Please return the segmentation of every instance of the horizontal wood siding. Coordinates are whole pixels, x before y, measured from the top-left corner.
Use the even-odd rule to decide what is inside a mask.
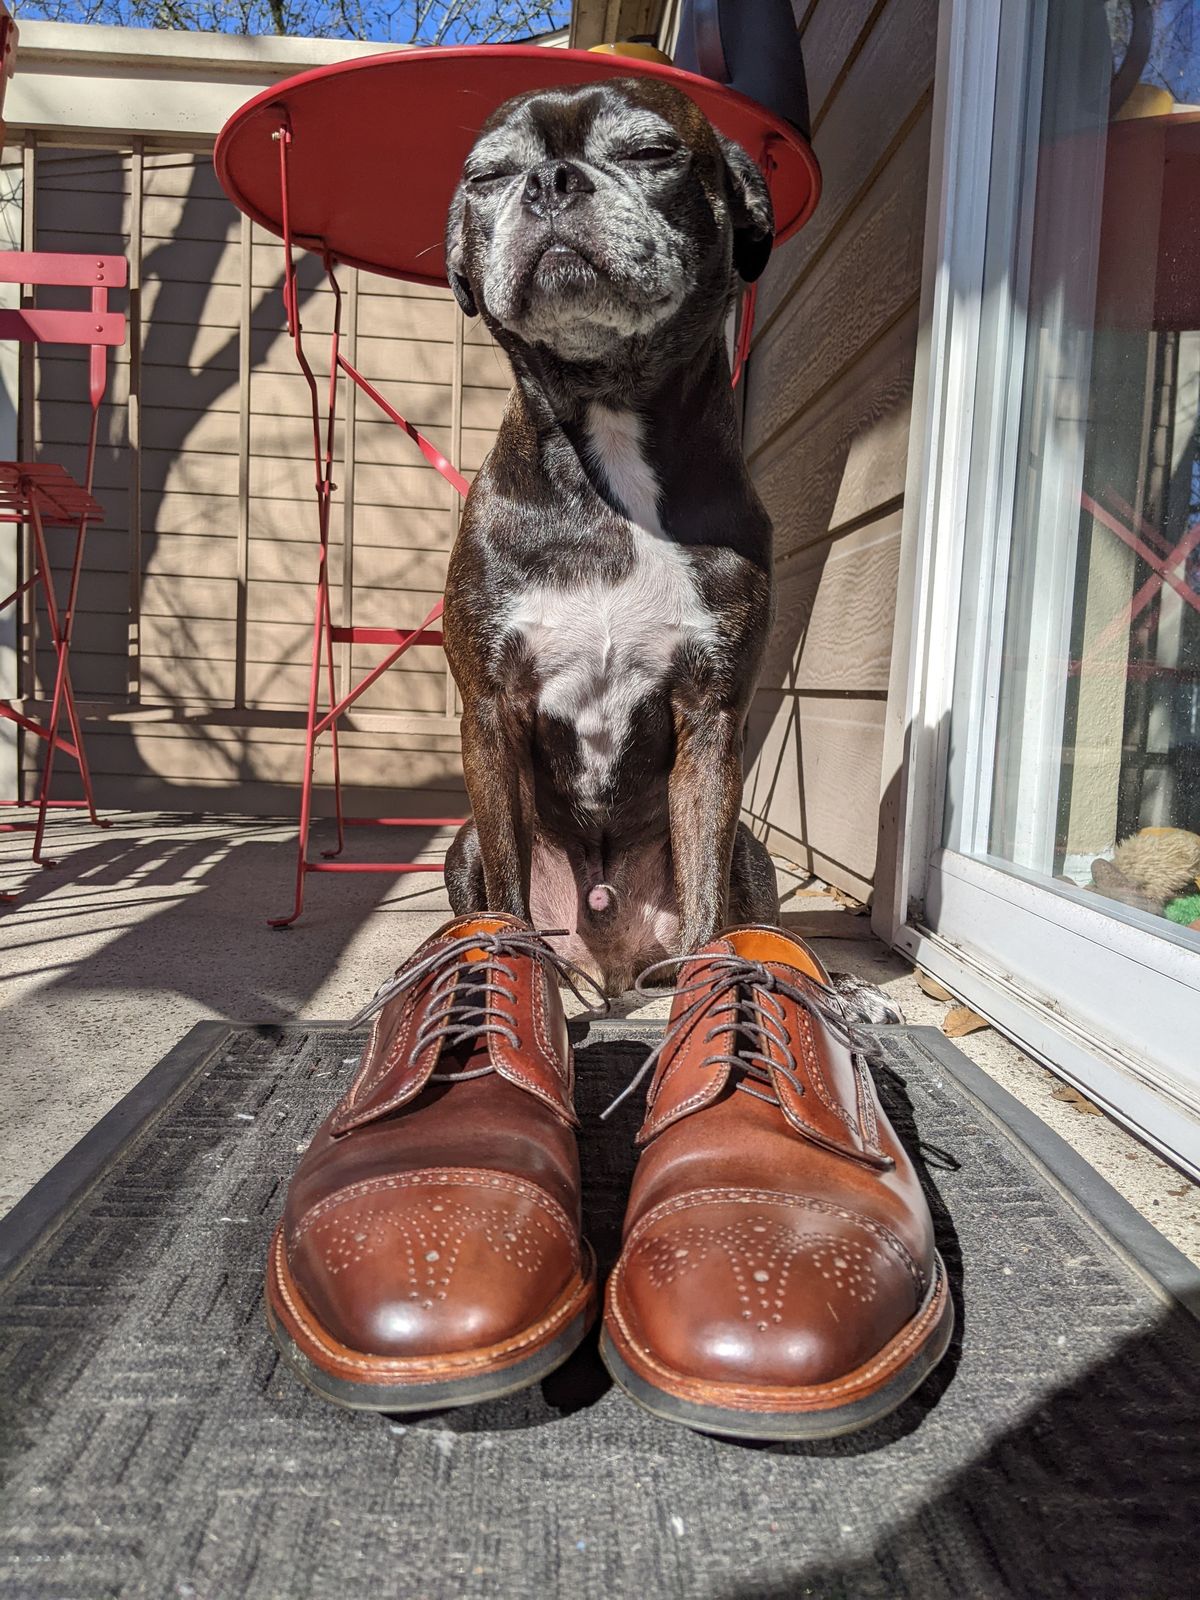
[[[746,381],[744,436],[754,478],[775,524],[778,618],[750,720],[745,808],[755,830],[780,852],[847,890],[870,897],[876,856],[883,727],[895,606],[922,258],[937,0],[796,0],[813,111],[814,143],[825,179],[820,204],[811,222],[776,253],[760,287],[756,329]]]
[[[72,655],[77,695],[89,704],[88,745],[102,803],[273,813],[295,808],[309,680],[317,551],[310,397],[284,326],[281,245],[239,215],[220,192],[208,156],[157,149],[94,151],[48,148],[36,152],[35,234],[39,249],[140,255],[140,287],[114,301],[131,315],[131,341],[112,356],[96,477],[106,522],[90,534]],[[419,622],[441,593],[457,515],[456,498],[406,437],[341,383],[330,552],[335,621],[402,627]],[[345,351],[402,412],[472,473],[490,449],[509,382],[508,369],[484,332],[463,333],[461,315],[448,292],[360,276],[341,273]],[[343,768],[352,813],[463,809],[462,783],[452,688],[440,649],[415,649],[363,696],[346,722]],[[63,349],[37,359],[31,420],[37,452],[81,475],[88,416],[85,355]],[[304,256],[299,267],[302,323],[324,402],[335,297],[316,259]],[[336,646],[338,692],[380,660],[377,648]],[[53,665],[42,625],[23,688],[34,700],[48,694]],[[27,792],[39,751],[26,740],[22,760]],[[57,559],[68,559],[66,536],[57,535]]]

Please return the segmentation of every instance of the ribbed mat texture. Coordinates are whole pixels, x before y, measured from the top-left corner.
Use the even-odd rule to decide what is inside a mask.
[[[237,1031],[0,1295],[0,1594],[24,1599],[385,1600],[391,1597],[612,1600],[666,1596],[958,1600],[1002,1595],[1172,1600],[1196,1594],[1200,1348],[1195,1322],[1165,1302],[912,1036],[890,1032],[879,1087],[900,1133],[920,1160],[957,1303],[956,1343],[931,1383],[882,1425],[836,1442],[755,1448],[698,1436],[647,1416],[608,1383],[591,1344],[542,1387],[484,1407],[405,1421],[339,1411],[309,1393],[278,1360],[261,1312],[264,1256],[297,1156],[342,1090],[361,1035],[301,1029]],[[605,1024],[577,1046],[589,1233],[606,1265],[617,1250],[639,1104],[601,1126],[597,1114],[636,1069],[655,1033]]]

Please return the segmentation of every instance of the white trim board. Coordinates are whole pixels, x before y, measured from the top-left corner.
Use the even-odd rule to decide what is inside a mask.
[[[885,712],[880,839],[871,925],[884,942],[894,944],[908,920],[910,903],[920,900],[929,845],[940,829],[940,794],[932,775],[946,772],[946,718],[953,690],[953,618],[957,601],[959,570],[951,556],[960,548],[966,514],[971,427],[986,242],[988,184],[976,181],[990,160],[999,51],[999,9],[949,0],[940,7],[925,229],[925,255],[889,689]]]
[[[897,938],[897,947],[922,969],[938,979],[1043,1066],[1076,1088],[1195,1180],[1200,1182],[1200,1114],[1187,1110],[1145,1081],[1133,1063],[1100,1049],[1093,1030],[1084,1031],[1033,1000],[1027,991],[1010,977],[982,963],[977,952],[953,946],[928,930],[908,925]]]
[[[257,92],[296,73],[336,62],[412,48],[326,39],[262,37],[29,21],[21,20],[17,69],[8,87],[4,111],[12,143],[31,130],[46,141],[78,143],[80,134],[117,141],[140,135],[203,144],[211,143],[229,116]]]

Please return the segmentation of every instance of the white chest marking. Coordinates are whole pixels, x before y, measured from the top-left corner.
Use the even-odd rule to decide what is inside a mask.
[[[678,646],[685,638],[706,644],[714,638],[713,619],[700,600],[686,553],[663,533],[658,513],[658,484],[643,452],[641,423],[634,415],[593,404],[588,415],[589,451],[593,464],[602,470],[611,493],[626,512],[634,544],[634,566],[617,584],[585,576],[569,586],[534,585],[514,596],[506,624],[526,639],[541,678],[540,708],[573,724],[583,761],[582,799],[597,801],[628,740],[631,716],[639,703],[663,681]]]
[[[635,529],[664,539],[658,510],[659,486],[644,453],[641,421],[632,413],[593,404],[588,407],[587,429],[589,441],[588,452],[593,464],[601,470],[614,497],[623,508]]]

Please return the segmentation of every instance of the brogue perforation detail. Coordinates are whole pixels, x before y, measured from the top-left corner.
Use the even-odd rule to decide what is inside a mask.
[[[445,1300],[464,1244],[473,1236],[482,1238],[490,1249],[518,1271],[534,1275],[544,1263],[547,1248],[553,1241],[553,1230],[538,1218],[508,1216],[491,1208],[471,1205],[449,1195],[429,1200],[410,1201],[402,1213],[384,1204],[340,1208],[318,1221],[311,1230],[329,1273],[334,1276],[382,1252],[404,1260],[408,1299],[430,1309],[436,1300]]]
[[[287,1240],[290,1251],[311,1231],[320,1230],[322,1224],[335,1218],[337,1213],[355,1202],[381,1195],[404,1195],[405,1216],[416,1208],[406,1192],[415,1188],[435,1190],[458,1186],[482,1194],[492,1192],[518,1198],[534,1206],[543,1216],[526,1220],[549,1240],[555,1229],[571,1243],[573,1257],[578,1262],[578,1243],[576,1231],[560,1206],[537,1186],[509,1174],[469,1168],[446,1168],[421,1170],[366,1179],[328,1196],[312,1208],[297,1224]],[[479,1207],[480,1213],[493,1220],[502,1214],[487,1207]],[[502,1256],[517,1242],[502,1238],[499,1252]],[[449,1198],[434,1194],[429,1204],[445,1203]],[[415,1206],[426,1204],[422,1196]],[[457,1202],[463,1210],[467,1209],[465,1202]],[[527,1263],[530,1271],[535,1270],[535,1264]]]
[[[861,1056],[854,1056],[852,1063],[854,1069],[861,1127],[868,1146],[874,1151],[882,1153],[882,1145],[880,1140],[878,1119],[875,1110],[869,1066]]]
[[[830,1201],[798,1193],[736,1188],[705,1188],[691,1191],[660,1203],[642,1217],[626,1241],[626,1252],[645,1246],[647,1235],[664,1219],[699,1206],[734,1204],[797,1209],[849,1223],[864,1235],[864,1243],[878,1241],[878,1254],[882,1260],[893,1254],[907,1271],[919,1296],[924,1294],[927,1287],[926,1276],[903,1243],[888,1227],[866,1216]],[[791,1224],[794,1231],[812,1237],[812,1231]]]
[[[570,1120],[575,1120],[570,1098],[572,1086],[549,1038],[545,1013],[545,983],[533,986],[530,1011],[535,1041],[542,1058],[548,1065],[555,1081],[561,1086],[562,1094],[557,1097],[547,1092],[532,1074],[522,1069],[517,1055],[500,1040],[493,1041],[493,1056],[505,1077],[532,1093],[560,1115],[565,1113]]]
[[[849,1132],[863,1139],[863,1131],[853,1115],[844,1108],[833,1098],[825,1079],[811,1019],[805,1010],[797,1007],[797,1019],[807,1047],[804,1056],[810,1082],[823,1105],[845,1125]]]
[[[696,1223],[645,1239],[638,1253],[644,1258],[651,1287],[666,1289],[679,1278],[703,1265],[717,1251],[723,1255],[734,1279],[741,1319],[754,1323],[761,1333],[783,1320],[788,1286],[798,1264],[807,1261],[835,1291],[864,1304],[876,1299],[879,1283],[873,1264],[881,1251],[870,1241],[847,1240],[831,1234],[808,1232],[756,1212],[718,1229]]]

